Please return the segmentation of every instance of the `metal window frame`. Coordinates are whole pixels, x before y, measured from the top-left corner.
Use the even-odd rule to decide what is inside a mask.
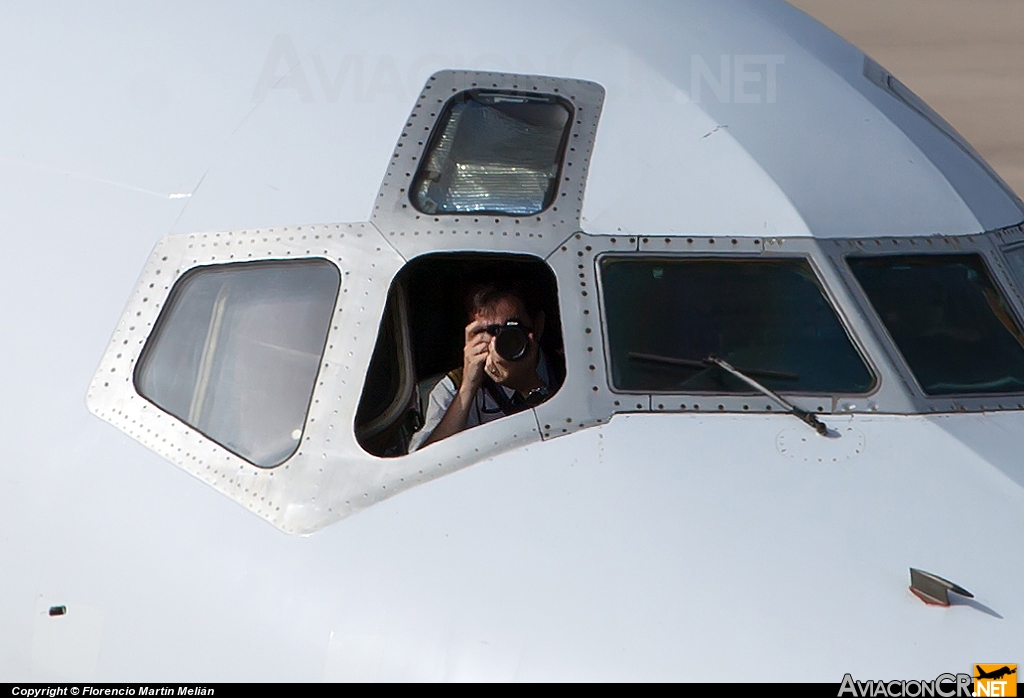
[[[403,265],[422,254],[448,251],[529,254],[544,259],[578,229],[586,176],[605,90],[595,83],[580,80],[467,71],[441,71],[428,81],[398,142],[377,198],[372,222],[169,235],[157,244],[139,279],[86,395],[89,409],[136,440],[286,532],[307,534],[406,489],[542,438],[533,409],[464,432],[403,457],[385,458],[368,454],[356,441],[355,418],[390,287]],[[176,280],[195,267],[252,260],[280,260],[324,258],[339,266],[342,280],[322,362],[297,453],[275,468],[259,468],[226,449],[137,394],[132,378],[137,361]],[[575,110],[555,205],[529,219],[510,216],[463,216],[429,217],[409,206],[408,185],[433,124],[446,95],[478,86],[504,90],[536,91],[561,95]],[[560,289],[565,279],[552,269]],[[561,389],[555,398],[568,396]]]
[[[86,396],[89,409],[136,440],[285,531],[306,534],[350,513],[375,494],[370,484],[379,478],[366,467],[369,460],[355,444],[354,416],[373,346],[369,341],[343,342],[378,327],[384,304],[379,288],[388,283],[403,262],[371,225],[363,223],[170,235],[157,243],[133,291]],[[133,378],[136,365],[176,282],[195,268],[242,262],[300,260],[314,258],[337,265],[341,279],[325,348],[298,450],[280,465],[266,469],[250,463],[158,407],[137,392]],[[352,400],[337,400],[346,385],[354,386]]]
[[[822,291],[874,381],[870,391],[859,394],[782,393],[803,408],[820,413],[906,411],[907,400],[889,368],[877,362],[878,348],[871,335],[865,336],[864,327],[850,318],[851,301],[827,264],[823,264],[819,242],[812,238],[770,238],[699,236],[649,236],[595,235],[579,232],[564,243],[549,259],[558,272],[567,277],[575,270],[580,278],[574,298],[567,287],[560,285],[564,312],[571,317],[594,318],[592,325],[585,322],[584,331],[600,329],[603,346],[598,357],[582,348],[594,346],[586,342],[580,347],[566,346],[568,373],[590,389],[583,394],[560,402],[553,400],[537,409],[542,433],[548,438],[610,419],[614,414],[631,412],[766,413],[779,412],[780,406],[763,396],[737,393],[627,391],[612,387],[603,300],[605,292],[600,282],[599,262],[606,256],[721,258],[803,258],[811,267]]]
[[[605,94],[604,88],[596,83],[574,79],[489,72],[444,70],[431,76],[419,96],[397,142],[375,202],[371,221],[406,260],[427,252],[483,250],[528,253],[544,258],[561,241],[580,228],[580,219],[588,169]],[[573,109],[555,200],[542,212],[527,216],[492,214],[427,214],[416,210],[410,199],[411,186],[438,122],[451,98],[475,88],[496,92],[549,94],[565,100]]]

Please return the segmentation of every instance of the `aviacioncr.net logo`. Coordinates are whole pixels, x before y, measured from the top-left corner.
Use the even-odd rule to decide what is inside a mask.
[[[1015,697],[1017,693],[1017,664],[974,664],[974,671],[975,689],[972,696],[979,697]]]
[[[972,675],[964,673],[956,674],[944,673],[932,680],[895,680],[889,681],[873,680],[857,681],[848,673],[844,675],[837,697],[868,698],[885,697],[894,698],[967,698],[972,696]]]

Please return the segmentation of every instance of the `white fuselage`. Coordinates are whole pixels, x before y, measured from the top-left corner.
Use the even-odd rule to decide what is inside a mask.
[[[857,50],[787,4],[737,1],[590,6],[534,2],[512,8],[453,2],[386,8],[357,2],[315,8],[194,5],[157,10],[126,6],[0,9],[0,54],[8,67],[0,116],[0,295],[3,299],[5,400],[0,415],[6,451],[0,471],[0,679],[8,681],[613,680],[762,680],[921,679],[971,670],[971,663],[1024,659],[1021,533],[1024,529],[1024,396],[968,401],[963,410],[923,399],[835,261],[839,244],[922,244],[929,238],[1003,259],[1000,247],[1024,238],[1022,204],[974,154]],[[338,430],[291,481],[257,470],[175,424],[176,434],[160,431],[172,418],[127,411],[127,392],[96,398],[110,368],[129,376],[150,325],[131,325],[144,290],[170,248],[167,284],[195,265],[231,262],[212,236],[231,231],[269,260],[307,255],[330,259],[365,296],[365,320],[351,320],[352,351],[328,338]],[[877,380],[869,395],[793,397],[840,436],[824,440],[794,417],[711,397],[701,411],[661,405],[656,394],[619,406],[603,362],[594,386],[583,382],[590,342],[603,340],[599,297],[574,288],[577,248],[593,283],[599,254],[684,255],[711,239],[809,259]],[[360,451],[350,429],[390,282],[404,264],[434,250],[528,252],[546,260],[558,276],[568,372],[565,387],[547,404],[391,460]],[[577,218],[533,245],[387,235],[404,225],[373,208],[428,77],[449,69],[584,80],[605,90]],[[907,589],[911,566],[954,580],[976,594],[947,608],[927,607]],[[338,240],[313,253],[289,236],[325,234],[336,223],[373,241],[351,263]],[[280,513],[245,498],[250,486],[294,503]],[[194,439],[198,460],[176,455],[177,439]],[[326,392],[310,414],[330,419]],[[554,421],[567,413],[577,419],[563,434]]]

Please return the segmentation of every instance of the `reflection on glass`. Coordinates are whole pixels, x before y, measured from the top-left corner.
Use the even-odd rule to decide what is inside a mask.
[[[601,262],[603,298],[609,337],[613,386],[624,391],[750,393],[751,387],[718,367],[702,361],[710,356],[719,357],[771,389],[782,392],[866,393],[874,381],[829,303],[805,259],[748,260],[657,258],[636,259],[608,258]]]
[[[933,395],[1024,392],[1024,338],[1009,306],[990,276],[981,257],[976,254],[901,255],[847,258],[848,264],[924,391]]]
[[[335,265],[321,260],[240,263],[196,268],[178,280],[136,367],[135,384],[139,394],[239,456],[259,466],[272,467],[285,461],[298,449],[341,279]]]
[[[412,186],[412,202],[418,210],[427,213],[488,213],[527,215],[538,213],[548,206],[554,196],[571,115],[569,106],[557,98],[539,95],[501,94],[472,91],[455,96],[447,105]]]

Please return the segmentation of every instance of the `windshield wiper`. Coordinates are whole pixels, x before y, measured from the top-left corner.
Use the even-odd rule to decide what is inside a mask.
[[[701,360],[693,360],[676,358],[636,352],[629,352],[628,357],[632,359],[696,368],[715,366],[727,372],[765,395],[785,408],[788,412],[807,424],[822,436],[828,436],[828,427],[815,416],[817,415],[797,407],[750,376],[757,375],[765,377],[792,380],[799,379],[796,374],[758,369],[752,370],[748,369],[740,370],[732,366],[725,361],[711,355]]]
[[[716,365],[710,358],[698,360],[685,359],[631,351],[627,353],[629,359],[682,367],[701,369]],[[741,368],[736,370],[750,376],[759,376],[765,378],[794,381],[799,379],[798,375],[794,373],[761,369]]]
[[[822,436],[828,436],[828,427],[817,418],[817,416],[794,405],[759,382],[733,367],[725,361],[709,355],[705,360],[719,367],[758,390],[784,407],[792,414],[806,423]]]

